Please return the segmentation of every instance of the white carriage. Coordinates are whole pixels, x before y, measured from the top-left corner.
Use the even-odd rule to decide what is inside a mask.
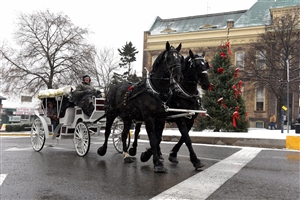
[[[91,136],[97,133],[105,127],[105,117],[96,122],[94,122],[105,114],[104,107],[105,98],[93,98],[94,110],[90,117],[84,114],[81,108],[75,105],[70,100],[71,90],[76,88],[72,86],[68,86],[58,89],[50,89],[39,92],[38,97],[40,100],[40,107],[34,111],[37,117],[34,121],[31,130],[31,143],[34,150],[38,152],[42,150],[44,146],[46,138],[52,137],[56,145],[58,144],[60,139],[65,136],[72,136],[76,152],[80,156],[84,156],[89,152],[91,141]],[[122,146],[121,133],[123,129],[122,122],[118,119],[116,119],[112,128],[112,137],[114,146],[118,152],[122,152]],[[58,124],[55,130],[53,130],[53,125],[50,118],[47,115],[47,104],[50,100],[55,102],[58,116]],[[130,136],[127,143],[130,144]]]

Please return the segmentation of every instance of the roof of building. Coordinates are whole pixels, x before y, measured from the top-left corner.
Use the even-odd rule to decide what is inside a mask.
[[[231,12],[218,13],[214,14],[200,15],[187,17],[167,19],[162,19],[158,16],[149,30],[151,35],[168,34],[176,33],[191,32],[204,30],[221,29],[227,28],[227,21],[234,21],[234,27],[238,27],[259,26],[263,25],[270,24],[270,8],[276,8],[294,6],[300,6],[300,0],[259,0],[248,10],[243,10]]]
[[[6,98],[0,95],[0,100],[6,100]]]

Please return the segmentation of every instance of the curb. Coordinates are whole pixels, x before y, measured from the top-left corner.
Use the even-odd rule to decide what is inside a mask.
[[[30,136],[30,134],[23,134],[25,133],[22,134],[14,133],[10,133],[4,134],[6,133],[2,134],[4,133],[0,133],[0,136]]]
[[[287,149],[300,150],[300,136],[286,136],[286,147]]]

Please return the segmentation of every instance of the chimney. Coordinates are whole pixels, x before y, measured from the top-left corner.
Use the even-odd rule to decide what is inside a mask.
[[[232,19],[228,19],[227,22],[227,28],[229,29],[234,27],[234,20]]]

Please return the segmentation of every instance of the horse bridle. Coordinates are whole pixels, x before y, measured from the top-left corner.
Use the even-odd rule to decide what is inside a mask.
[[[199,93],[198,90],[196,94],[190,94],[183,89],[180,85],[181,84],[176,83],[175,86],[176,90],[184,95],[185,97],[190,98],[196,97],[197,98],[199,97]],[[205,66],[205,62],[204,57],[200,56],[200,57],[193,58],[193,59],[191,58],[189,59],[190,65],[191,68],[194,64],[194,61],[197,60],[202,60],[201,64],[204,66]],[[205,71],[204,69],[201,73],[205,74],[206,73],[207,75],[207,68]]]
[[[175,58],[175,59],[179,57],[183,57],[182,56],[176,49],[173,48],[175,47],[171,47],[171,50],[166,52],[164,56],[164,61],[162,61],[167,63],[167,56],[168,58],[169,53],[173,53],[173,55]],[[181,63],[177,64],[179,63],[175,63],[171,65],[169,65],[167,64],[167,68],[169,71],[171,75],[172,76],[174,69],[181,67]]]
[[[163,62],[165,62],[168,70],[170,72],[170,76],[171,84],[173,83],[171,82],[175,82],[177,81],[173,81],[173,73],[174,69],[181,67],[181,62],[179,63],[175,63],[171,65],[168,65],[167,60],[167,56],[168,58],[169,53],[173,53],[173,55],[175,58],[175,59],[181,56],[177,50],[172,47],[170,48],[173,48],[169,51],[166,51],[164,55],[164,59]],[[151,92],[154,94],[158,95],[162,94],[160,92],[156,90],[151,82],[150,78],[152,74],[149,74],[148,72],[146,83],[146,88]],[[171,96],[172,94],[172,90],[170,87],[169,90],[168,95]]]

